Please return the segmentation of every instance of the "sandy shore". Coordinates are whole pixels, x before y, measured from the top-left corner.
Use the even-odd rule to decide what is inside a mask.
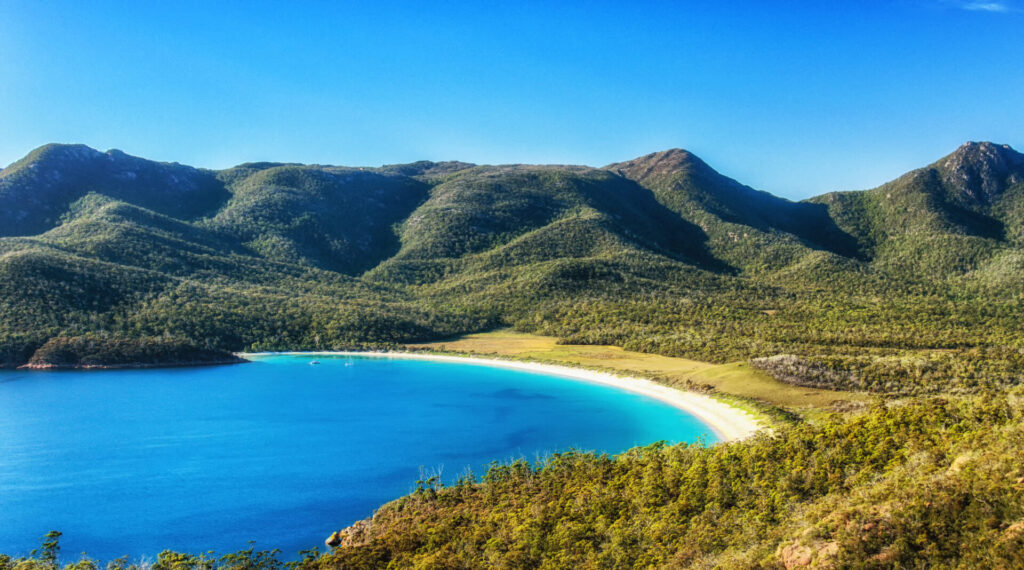
[[[675,389],[644,378],[619,376],[611,374],[566,366],[485,358],[396,352],[368,352],[340,351],[336,352],[296,352],[240,353],[239,356],[297,355],[356,356],[448,362],[454,362],[537,372],[569,379],[605,385],[654,398],[684,411],[698,418],[710,428],[721,441],[734,441],[749,437],[764,427],[754,416],[738,408],[719,401],[707,395]]]

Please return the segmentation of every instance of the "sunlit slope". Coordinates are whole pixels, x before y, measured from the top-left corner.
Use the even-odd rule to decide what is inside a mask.
[[[876,189],[860,192],[831,193],[812,199],[813,203],[825,205],[838,226],[857,238],[861,251],[872,260],[873,265],[900,274],[912,275],[926,273],[930,278],[955,276],[982,268],[1009,249],[1021,247],[1024,215],[1024,156],[1008,147],[989,143],[967,143],[948,156],[927,167],[909,173]]]
[[[1016,382],[1021,334],[1019,284],[1024,277],[1024,157],[1007,146],[971,142],[937,162],[873,190],[830,194],[795,203],[740,184],[684,150],[663,151],[603,168],[556,165],[479,166],[458,162],[422,162],[373,168],[252,162],[222,171],[201,170],[72,145],[46,145],[0,173],[0,272],[7,277],[2,290],[3,338],[60,334],[175,335],[227,349],[340,347],[371,343],[424,341],[506,325],[575,342],[610,345],[716,363],[783,355],[817,377],[798,380],[818,387],[824,378],[843,378],[843,388],[934,390]]]
[[[0,236],[34,235],[59,225],[62,217],[72,203],[90,193],[97,193],[182,219],[191,220],[216,211],[230,196],[213,171],[201,170],[175,163],[161,163],[130,156],[116,150],[103,153],[82,145],[52,145],[41,147],[0,172]]]
[[[735,267],[750,271],[770,270],[796,262],[813,251],[822,250],[849,257],[859,257],[854,238],[837,227],[822,206],[809,203],[795,203],[751,188],[718,173],[699,158],[684,150],[674,149],[611,165],[606,168],[651,189],[659,202],[706,233],[709,248],[714,255]]]
[[[720,265],[705,252],[703,232],[660,205],[649,190],[609,172],[584,167],[515,165],[496,167],[477,167],[454,174],[433,188],[428,199],[400,225],[401,247],[397,254],[370,273],[371,277],[432,284],[454,274],[474,273],[559,259],[612,258],[626,254],[648,253],[691,266]]]
[[[228,181],[233,196],[218,213],[200,225],[230,236],[267,259],[308,265],[348,274],[361,273],[398,251],[398,240],[393,228],[426,199],[430,187],[425,183],[405,175],[386,175],[359,169],[289,165],[264,168],[240,167],[221,174]],[[240,177],[240,171],[252,171]]]

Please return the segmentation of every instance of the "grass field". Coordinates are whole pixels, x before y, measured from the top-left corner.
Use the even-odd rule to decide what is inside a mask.
[[[751,367],[745,361],[719,365],[686,359],[628,351],[615,346],[571,345],[557,344],[557,339],[504,329],[490,332],[468,335],[447,341],[408,345],[412,348],[455,353],[483,355],[604,369],[653,378],[666,384],[682,388],[694,385],[708,385],[720,394],[752,399],[806,416],[846,407],[867,401],[870,397],[859,393],[803,388],[782,383]]]

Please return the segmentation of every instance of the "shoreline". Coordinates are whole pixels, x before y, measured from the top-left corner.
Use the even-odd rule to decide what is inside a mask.
[[[248,362],[245,358],[238,357],[234,359],[226,359],[206,361],[186,361],[167,363],[135,363],[113,364],[54,364],[50,363],[34,364],[30,363],[10,368],[11,370],[46,371],[79,370],[115,370],[195,367],[240,364]]]
[[[670,405],[695,417],[707,426],[721,442],[738,441],[749,437],[765,428],[761,421],[745,410],[722,402],[708,395],[677,389],[638,376],[619,376],[570,366],[467,356],[420,354],[410,352],[358,351],[325,351],[289,352],[236,353],[243,358],[250,356],[348,356],[463,363],[541,373],[566,379],[603,385],[646,396]]]

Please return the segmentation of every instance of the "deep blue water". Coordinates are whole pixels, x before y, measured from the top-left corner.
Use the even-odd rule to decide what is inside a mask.
[[[472,467],[479,476],[491,460],[532,459],[569,447],[613,453],[658,441],[715,441],[709,429],[691,416],[652,399],[607,387],[539,374],[478,365],[361,357],[271,356],[244,365],[152,370],[38,372],[0,371],[0,553],[19,555],[39,546],[39,538],[50,529],[62,530],[62,554],[74,556],[83,551],[104,561],[122,555],[152,558],[163,549],[228,552],[244,548],[254,539],[257,549],[280,548],[287,557],[322,543],[329,533],[372,514],[374,507],[411,491],[423,468],[451,480]]]

